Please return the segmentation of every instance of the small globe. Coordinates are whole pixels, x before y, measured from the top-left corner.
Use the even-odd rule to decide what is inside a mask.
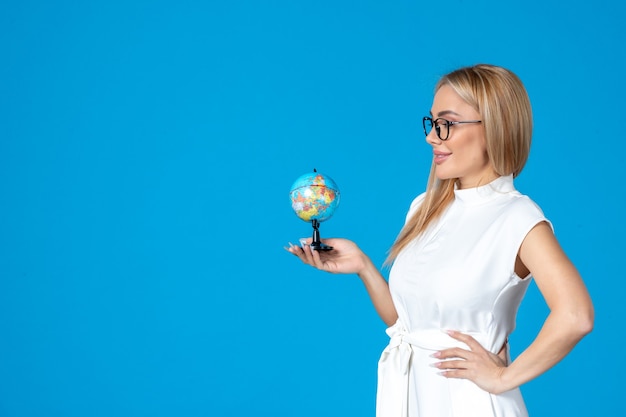
[[[290,193],[290,198],[293,210],[298,217],[304,221],[308,222],[315,220],[322,222],[330,218],[334,213],[340,201],[340,192],[335,182],[329,177],[318,172],[303,174],[293,183]]]

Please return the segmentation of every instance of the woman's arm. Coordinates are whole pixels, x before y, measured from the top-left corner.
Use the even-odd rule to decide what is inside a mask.
[[[550,227],[545,223],[540,223],[529,232],[520,249],[519,258],[531,273],[550,310],[548,317],[533,343],[517,358],[511,364],[502,374],[502,385],[504,390],[516,387],[538,376],[553,366],[566,356],[581,339],[592,330],[594,319],[593,305],[587,290],[578,272],[561,248]]]
[[[592,302],[585,286],[577,270],[562,250],[551,229],[547,223],[543,222],[537,225],[529,232],[520,248],[519,257],[524,266],[531,272],[550,310],[549,314],[542,328],[533,342],[507,367],[501,365],[493,353],[487,351],[471,336],[457,332],[450,332],[451,336],[467,344],[471,350],[456,348],[443,350],[432,356],[441,359],[452,359],[435,364],[442,370],[445,377],[470,379],[485,390],[496,394],[515,388],[547,371],[567,355],[580,340],[592,330],[594,318]]]
[[[355,243],[345,239],[324,239],[323,242],[335,248],[330,251],[320,251],[312,250],[309,244],[301,246],[292,245],[286,250],[299,257],[302,262],[324,271],[332,273],[357,274],[363,282],[376,310],[383,321],[389,326],[393,325],[397,319],[397,314],[391,296],[387,282],[368,256],[364,254]]]
[[[357,275],[361,278],[378,314],[387,326],[391,326],[396,323],[398,317],[397,312],[393,303],[388,284],[379,271],[368,258],[367,261],[367,266]]]

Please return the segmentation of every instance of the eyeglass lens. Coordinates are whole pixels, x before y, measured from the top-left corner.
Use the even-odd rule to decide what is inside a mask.
[[[429,117],[423,117],[423,127],[425,135],[428,136],[433,128],[434,125],[436,132],[437,136],[442,140],[446,140],[448,136],[448,128],[449,126],[446,120],[442,119],[438,119],[434,121]]]

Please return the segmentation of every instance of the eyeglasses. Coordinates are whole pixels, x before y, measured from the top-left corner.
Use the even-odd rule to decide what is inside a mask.
[[[449,135],[449,130],[450,126],[458,124],[483,123],[481,120],[463,121],[450,121],[443,118],[438,118],[433,120],[431,117],[423,117],[423,124],[424,132],[427,137],[432,130],[434,126],[436,133],[440,140],[444,141],[448,139]]]

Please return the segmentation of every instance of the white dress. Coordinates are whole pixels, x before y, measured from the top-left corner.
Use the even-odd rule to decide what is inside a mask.
[[[489,351],[498,353],[514,328],[517,311],[531,278],[520,279],[514,272],[516,256],[525,237],[536,224],[546,220],[540,208],[530,199],[515,190],[512,176],[504,176],[482,187],[455,191],[455,200],[441,217],[420,237],[408,245],[395,260],[389,279],[390,291],[399,316],[398,323],[386,330],[391,339],[380,359],[377,399],[377,417],[515,417],[528,416],[519,388],[497,395],[486,392],[468,380],[441,377],[437,368],[430,366],[438,360],[430,356],[438,350],[455,346],[469,347],[447,335],[444,330],[457,330],[471,335]],[[414,200],[407,216],[407,221],[423,200],[423,194]]]

